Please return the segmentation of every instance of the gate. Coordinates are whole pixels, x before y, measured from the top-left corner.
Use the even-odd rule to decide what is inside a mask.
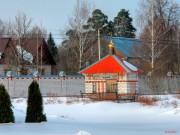
[[[106,80],[106,92],[116,92],[117,90],[117,80],[115,79],[113,80]]]

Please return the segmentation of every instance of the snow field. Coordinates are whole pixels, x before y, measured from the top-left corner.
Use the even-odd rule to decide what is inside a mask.
[[[157,103],[153,106],[147,106],[136,102],[128,103],[119,103],[108,101],[94,101],[87,99],[70,98],[56,97],[43,98],[44,102],[44,113],[46,114],[48,122],[36,124],[30,123],[24,123],[26,112],[26,106],[27,99],[24,98],[12,99],[13,109],[15,117],[16,123],[14,124],[0,124],[0,134],[7,135],[11,135],[15,132],[19,135],[42,135],[40,134],[47,135],[98,135],[117,135],[121,134],[134,135],[134,131],[135,132],[140,135],[149,134],[158,135],[165,134],[173,132],[173,133],[180,134],[180,99],[172,95],[166,95],[162,96],[156,96],[158,99]]]

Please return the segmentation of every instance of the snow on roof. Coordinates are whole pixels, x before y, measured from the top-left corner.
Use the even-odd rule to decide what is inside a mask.
[[[127,67],[133,71],[138,71],[138,68],[128,62],[124,60],[123,61],[123,62]]]
[[[23,48],[19,45],[17,45],[16,48],[19,54],[22,55],[23,55],[23,59],[30,62],[31,64],[33,60],[33,55],[31,53],[26,51],[27,50],[21,49]]]

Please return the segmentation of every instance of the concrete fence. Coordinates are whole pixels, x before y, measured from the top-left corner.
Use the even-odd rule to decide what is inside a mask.
[[[7,90],[11,97],[12,98],[27,97],[28,95],[28,88],[30,84],[34,79],[38,81],[42,95],[45,96],[80,96],[80,91],[84,93],[85,93],[85,80],[84,76],[76,75],[72,75],[62,76],[56,75],[52,76],[38,76],[37,77],[31,76],[8,76],[10,77],[4,76],[0,76],[0,83],[4,84]],[[154,77],[140,76],[139,78],[138,89],[138,93],[143,94],[159,94],[176,93],[179,89],[180,91],[180,76],[166,77]]]
[[[169,76],[156,77],[144,76],[140,76],[138,80],[139,80],[138,92],[142,94],[172,94],[180,92],[180,76],[171,76],[167,77]]]
[[[4,84],[7,90],[11,97],[12,98],[27,97],[28,95],[28,88],[32,81],[36,79],[39,84],[40,90],[41,90],[42,96],[76,96],[80,95],[80,91],[85,92],[85,80],[83,76],[70,75],[66,76],[60,76],[56,75],[58,76],[42,76],[38,77],[28,76],[14,76],[8,77],[4,76],[3,78],[1,75],[0,79],[0,83]]]

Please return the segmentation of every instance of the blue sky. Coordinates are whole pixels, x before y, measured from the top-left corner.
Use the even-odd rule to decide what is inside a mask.
[[[0,0],[0,19],[3,20],[7,20],[11,19],[14,20],[15,15],[19,12],[24,12],[27,16],[28,17],[33,19],[33,24],[41,25],[45,27],[50,33],[50,31],[55,34],[59,34],[57,30],[63,29],[66,25],[68,18],[68,17],[72,15],[72,10],[74,9],[74,5],[76,2],[76,0]],[[95,8],[97,8],[101,9],[103,13],[107,15],[109,18],[109,20],[113,20],[114,18],[120,10],[120,9],[124,8],[130,12],[131,17],[135,18],[136,10],[138,7],[139,0],[87,0],[90,4],[94,5]]]
[[[14,17],[19,11],[23,11],[28,17],[32,17],[34,21],[34,23],[41,23],[41,22],[46,26],[51,28],[55,28],[62,27],[66,24],[68,16],[71,16],[74,5],[76,2],[76,0],[0,0],[1,4],[0,5],[0,17],[1,19],[5,19],[14,18]],[[87,0],[89,3],[100,9],[112,20],[122,8],[128,9],[133,17],[138,6],[138,1],[140,0],[110,0],[105,2],[105,0]]]
[[[15,15],[19,12],[24,12],[28,17],[33,19],[33,24],[41,25],[46,28],[50,33],[50,31],[54,34],[58,34],[57,30],[62,29],[65,27],[69,16],[72,16],[72,10],[74,9],[74,5],[76,2],[76,0],[0,0],[0,19],[3,20],[7,20],[11,19],[14,20]],[[136,13],[137,8],[138,10],[138,5],[140,0],[86,0],[91,4],[92,4],[97,8],[101,9],[103,13],[107,15],[109,18],[109,20],[113,20],[114,18],[120,10],[121,9],[123,8],[130,11],[130,16],[134,19],[133,21],[134,27],[136,25],[135,21]]]

